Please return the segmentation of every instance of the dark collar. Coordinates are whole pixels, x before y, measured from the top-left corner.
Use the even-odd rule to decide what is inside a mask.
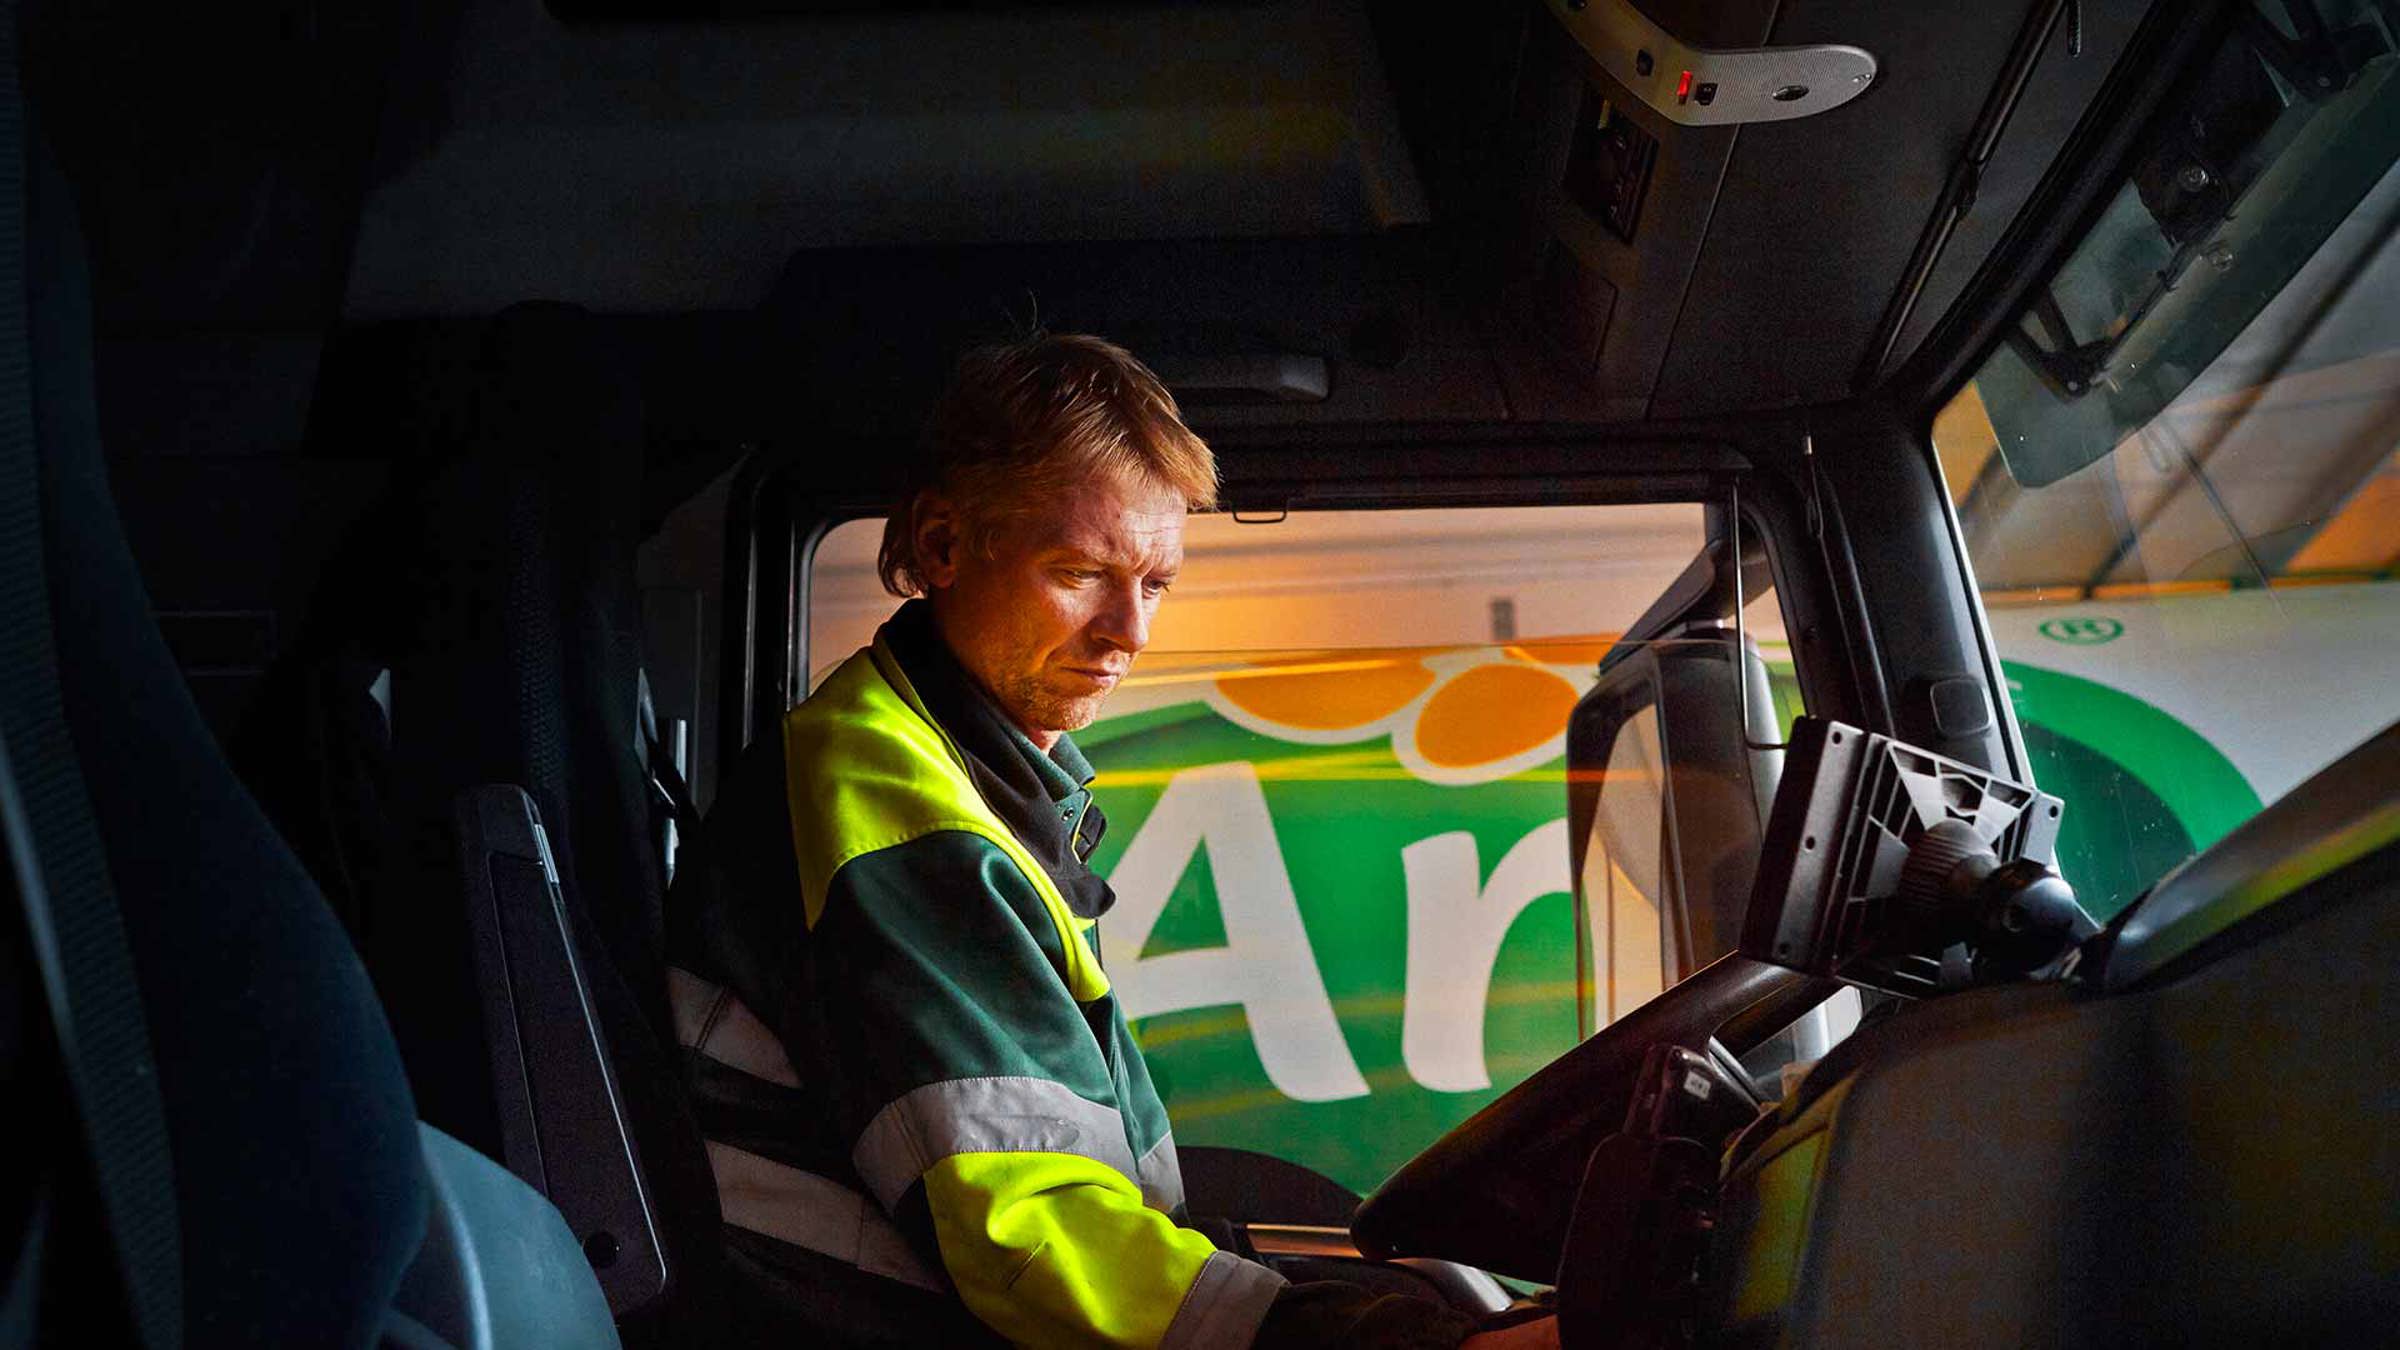
[[[1106,822],[1097,807],[1087,801],[1071,813],[1067,808],[1094,775],[1089,763],[1066,735],[1046,755],[1004,715],[948,648],[925,601],[912,599],[878,633],[929,712],[965,758],[976,789],[1049,875],[1075,914],[1095,919],[1114,903],[1113,891],[1087,864]]]

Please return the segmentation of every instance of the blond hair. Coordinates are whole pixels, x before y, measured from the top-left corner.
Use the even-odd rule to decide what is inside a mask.
[[[885,589],[900,597],[926,590],[915,540],[917,512],[930,495],[946,498],[957,513],[962,544],[990,554],[994,533],[1009,521],[1036,514],[1081,484],[1112,479],[1146,481],[1178,492],[1192,511],[1213,508],[1218,477],[1212,451],[1184,425],[1172,394],[1147,367],[1120,346],[1086,334],[1038,334],[964,354],[927,422],[920,459],[895,513],[887,520],[877,565]]]

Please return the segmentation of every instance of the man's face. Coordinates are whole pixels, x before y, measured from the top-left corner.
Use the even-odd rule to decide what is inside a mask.
[[[1028,514],[1000,526],[989,552],[960,546],[950,507],[937,501],[919,515],[918,554],[938,625],[956,656],[1037,746],[1048,751],[1060,734],[1088,726],[1149,639],[1150,620],[1181,565],[1185,502],[1175,490],[1140,479],[1095,482],[1078,490],[1048,514]]]

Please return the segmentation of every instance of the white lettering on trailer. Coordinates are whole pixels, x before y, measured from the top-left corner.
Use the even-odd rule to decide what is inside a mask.
[[[1505,937],[1521,912],[1537,898],[1569,890],[1567,821],[1563,817],[1533,830],[1507,851],[1483,887],[1474,836],[1463,831],[1438,834],[1402,849],[1407,886],[1408,936],[1402,1040],[1404,1062],[1412,1076],[1425,1088],[1456,1093],[1491,1087],[1484,1047],[1485,1014],[1495,964]]]
[[[1355,1064],[1323,985],[1255,768],[1244,761],[1193,768],[1175,775],[1109,876],[1119,900],[1103,926],[1114,956],[1107,969],[1128,1019],[1229,1004],[1242,1007],[1262,1066],[1275,1089],[1296,1101],[1323,1102],[1366,1095],[1369,1089]],[[1200,847],[1206,847],[1226,936],[1224,947],[1140,956],[1170,896]]]

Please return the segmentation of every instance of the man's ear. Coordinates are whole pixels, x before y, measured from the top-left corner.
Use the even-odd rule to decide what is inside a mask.
[[[911,527],[917,577],[927,590],[945,588],[955,583],[963,542],[958,515],[954,506],[946,497],[928,492],[919,497],[912,507]]]

